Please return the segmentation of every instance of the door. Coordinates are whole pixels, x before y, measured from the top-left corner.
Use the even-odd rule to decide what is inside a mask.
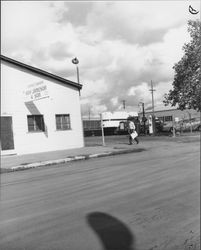
[[[1,150],[13,150],[14,148],[13,132],[12,127],[12,117],[10,116],[2,116],[1,119]]]

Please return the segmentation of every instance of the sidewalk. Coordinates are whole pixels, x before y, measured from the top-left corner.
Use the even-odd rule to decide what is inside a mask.
[[[132,145],[132,146],[124,144],[121,145],[117,144],[106,146],[91,146],[75,149],[64,150],[47,152],[22,155],[17,155],[1,156],[1,173],[27,169],[58,164],[63,163],[79,160],[84,160],[92,158],[108,156],[109,155],[124,154],[122,153],[140,152],[146,150],[138,145]]]
[[[140,152],[152,149],[156,147],[159,148],[171,142],[174,143],[199,142],[200,140],[200,133],[190,134],[183,136],[178,136],[174,138],[165,136],[147,137],[140,137],[140,144],[128,145],[126,136],[120,137],[110,137],[110,140],[108,139],[106,146],[100,146],[102,141],[97,142],[97,138],[88,138],[88,142],[86,147],[74,149],[55,151],[22,155],[17,155],[1,156],[1,164],[0,173],[10,172],[15,171],[22,170],[39,167],[46,166],[54,165],[68,162],[82,160],[86,160],[91,158],[102,157],[112,155]]]

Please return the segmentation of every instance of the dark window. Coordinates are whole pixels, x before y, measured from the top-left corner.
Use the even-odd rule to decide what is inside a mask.
[[[56,129],[59,130],[69,130],[71,129],[70,116],[69,114],[60,114],[56,115]]]
[[[27,116],[28,126],[28,131],[31,132],[40,131],[44,131],[44,122],[43,115],[29,115]]]
[[[172,121],[172,116],[165,116],[165,121]]]

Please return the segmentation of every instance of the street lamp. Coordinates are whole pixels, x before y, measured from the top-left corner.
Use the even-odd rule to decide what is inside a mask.
[[[76,65],[77,73],[77,79],[78,85],[80,83],[79,78],[79,70],[78,66],[79,62],[77,58],[75,57],[76,58],[72,59],[72,63]]]
[[[144,134],[146,134],[146,124],[145,124],[147,119],[146,119],[145,115],[144,104],[143,102],[139,102],[139,104],[142,104],[142,109],[143,115],[142,119],[144,130]]]
[[[76,57],[72,59],[72,63],[76,65],[77,73],[77,80],[78,84],[80,84],[79,77],[79,68],[78,67],[79,61]],[[84,131],[83,126],[83,122],[82,120],[82,125],[83,137],[84,139]],[[85,146],[85,142],[83,139],[83,143]],[[80,89],[79,91],[79,96],[80,94]]]

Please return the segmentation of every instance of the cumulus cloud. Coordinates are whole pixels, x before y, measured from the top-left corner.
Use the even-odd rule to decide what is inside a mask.
[[[148,108],[151,103],[150,82],[153,81],[156,89],[154,94],[156,106],[161,106],[164,93],[170,90],[174,75],[172,67],[182,57],[182,47],[184,43],[189,41],[189,35],[187,31],[187,20],[194,17],[188,13],[189,2],[179,1],[115,1],[111,2],[97,1],[81,1],[75,2],[63,1],[53,1],[49,2],[43,1],[2,1],[2,20],[1,24],[2,34],[2,54],[53,73],[73,81],[77,81],[75,65],[71,62],[73,57],[78,57],[79,61],[80,80],[83,85],[83,89],[81,93],[81,103],[83,115],[89,113],[89,106],[91,115],[97,115],[101,112],[119,110],[123,107],[122,100],[126,100],[126,108],[132,111],[138,109],[138,103],[143,100]],[[193,6],[198,9],[201,3],[193,1]]]
[[[178,15],[178,13],[186,12],[186,5],[176,2],[173,5],[172,2],[156,1],[133,1],[125,2],[122,1],[118,2],[109,2],[111,3],[103,2],[105,3],[100,2],[94,5],[93,12],[89,13],[87,23],[93,31],[94,30],[101,29],[105,38],[108,39],[108,37],[112,39],[122,39],[128,42],[143,45],[162,41],[163,37],[166,32],[168,28],[177,27],[182,24],[185,20],[185,15]]]
[[[81,26],[85,25],[87,18],[88,14],[91,10],[93,3],[94,2],[86,2],[82,1],[78,2],[73,2],[67,1],[69,2],[63,2],[62,6],[60,3],[60,9],[58,9],[58,16],[57,21],[60,23],[67,23],[69,22],[76,26]],[[54,3],[52,5],[54,8]]]

